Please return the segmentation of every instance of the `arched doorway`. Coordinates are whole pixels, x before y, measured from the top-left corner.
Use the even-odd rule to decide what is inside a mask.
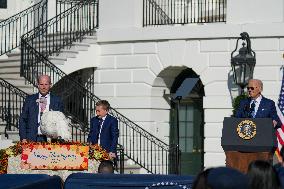
[[[204,119],[203,104],[204,88],[202,83],[197,74],[191,69],[187,68],[180,72],[173,82],[171,89],[171,94],[176,94],[179,89],[180,91],[182,87],[187,88],[182,90],[188,90],[184,96],[179,100],[175,99],[171,100],[170,133],[170,143],[175,144],[179,143],[179,145],[181,152],[181,174],[191,174],[195,175],[203,169],[204,165],[204,152],[203,148],[204,134]],[[185,84],[193,86],[189,88],[184,87],[184,82],[186,79],[189,83]]]

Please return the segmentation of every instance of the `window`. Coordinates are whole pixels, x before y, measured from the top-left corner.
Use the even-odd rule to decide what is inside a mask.
[[[7,7],[7,0],[0,0],[0,8],[2,8],[6,9]]]

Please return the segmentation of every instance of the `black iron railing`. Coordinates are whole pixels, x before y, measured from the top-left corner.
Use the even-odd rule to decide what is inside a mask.
[[[44,0],[26,9],[7,19],[0,22],[0,42],[1,40],[0,49],[0,56],[16,48],[20,45],[20,37],[24,34],[28,32],[28,31],[45,22],[46,22],[47,18],[47,0]]]
[[[97,26],[97,14],[98,2],[93,0],[85,0],[78,3],[74,4],[73,3],[71,7],[57,15],[53,18],[44,23],[32,30],[22,36],[22,40],[23,39],[39,52],[46,57],[53,55],[58,55],[63,48],[71,48],[74,42],[82,40],[84,35],[88,34],[90,35],[94,33],[94,30]],[[82,19],[86,17],[89,19]]]
[[[224,22],[226,22],[226,14],[227,0],[143,0],[143,26],[160,25],[178,24],[201,23]]]
[[[13,131],[18,130],[18,121],[22,108],[23,102],[27,95],[27,93],[26,93],[4,80],[4,79],[0,78],[0,91],[1,89],[0,96],[0,116],[3,121],[6,122],[5,131],[5,135],[8,139],[7,131]]]
[[[91,13],[91,15],[96,15],[95,20],[94,18],[88,14],[82,14],[78,16],[83,20],[84,20],[88,23],[89,21],[89,25],[94,25],[98,26],[98,9],[97,4],[98,6],[98,0],[88,0],[89,1],[89,5],[93,1],[93,7],[89,6],[84,6],[82,12],[85,13]],[[83,1],[81,0],[56,0],[56,15],[58,15],[67,10],[73,6]]]

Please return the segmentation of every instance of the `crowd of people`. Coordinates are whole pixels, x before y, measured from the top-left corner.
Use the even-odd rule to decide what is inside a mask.
[[[284,162],[274,165],[270,162],[263,160],[255,160],[250,163],[247,170],[247,173],[245,174],[235,169],[227,167],[208,168],[200,172],[195,179],[193,184],[192,189],[284,189]],[[283,160],[284,158],[284,148],[283,147],[280,154]]]

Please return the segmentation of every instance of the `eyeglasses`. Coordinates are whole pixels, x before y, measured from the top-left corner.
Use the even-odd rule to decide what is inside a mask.
[[[257,87],[247,87],[247,90],[253,90]]]

